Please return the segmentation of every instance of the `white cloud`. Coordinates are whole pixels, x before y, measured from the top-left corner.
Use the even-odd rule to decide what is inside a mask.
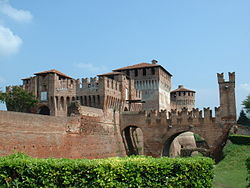
[[[14,54],[19,51],[19,49],[22,44],[22,39],[18,36],[13,33],[10,29],[0,25],[0,56],[8,56]]]
[[[3,56],[8,56],[16,53],[20,50],[19,49],[23,42],[21,38],[13,33],[12,30],[2,25],[6,25],[4,23],[5,20],[0,19],[0,57]],[[27,23],[31,21],[33,17],[31,13],[29,11],[15,8],[10,5],[9,0],[0,0],[0,13],[5,15],[16,21],[20,23]]]
[[[108,70],[107,67],[98,65],[94,65],[89,63],[79,63],[75,65],[77,68],[83,69],[87,72],[96,73],[104,73]]]
[[[31,13],[29,11],[20,9],[19,10],[12,7],[8,2],[9,1],[4,0],[0,0],[0,11],[3,15],[4,14],[9,17],[18,22],[23,23],[27,23],[31,21],[33,17]]]
[[[246,83],[242,84],[240,84],[240,88],[246,91],[250,92],[250,84]]]

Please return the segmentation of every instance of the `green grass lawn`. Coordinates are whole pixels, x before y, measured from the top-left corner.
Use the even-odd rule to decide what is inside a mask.
[[[225,158],[216,165],[215,168],[214,188],[246,188],[247,182],[246,183],[247,171],[245,163],[245,162],[248,157],[250,157],[250,146],[248,145],[241,145],[230,144],[226,145],[223,151],[225,156]]]

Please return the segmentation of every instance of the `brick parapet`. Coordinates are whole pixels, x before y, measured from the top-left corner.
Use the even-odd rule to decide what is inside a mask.
[[[125,121],[127,125],[131,124],[140,124],[145,126],[149,125],[160,126],[164,125],[164,126],[168,127],[183,125],[192,125],[196,126],[209,125],[214,125],[217,123],[222,122],[222,120],[220,114],[220,107],[216,107],[215,110],[215,115],[213,118],[212,114],[212,110],[209,108],[205,108],[202,110],[197,109],[199,108],[193,108],[192,111],[189,111],[185,108],[182,109],[182,111],[173,110],[172,109],[170,113],[165,110],[158,111],[154,110],[150,111],[130,112],[122,112],[121,115]],[[136,119],[138,121],[133,121]],[[225,119],[224,122],[226,122]]]

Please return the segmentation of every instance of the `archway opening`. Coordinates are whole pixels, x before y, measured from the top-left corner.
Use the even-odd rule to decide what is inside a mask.
[[[194,134],[196,133],[185,131],[187,132],[183,132],[177,133],[168,138],[165,143],[164,146],[162,154],[162,156],[175,157],[181,156],[181,157],[198,155],[202,155],[209,156],[209,147],[207,143],[204,138],[203,138],[198,134]]]
[[[124,129],[122,133],[124,143],[126,151],[128,156],[133,155],[142,155],[144,154],[143,137],[143,133],[141,129],[135,126],[129,126]]]
[[[45,106],[41,106],[38,110],[38,114],[45,115],[50,115],[50,110],[47,106],[43,105]]]

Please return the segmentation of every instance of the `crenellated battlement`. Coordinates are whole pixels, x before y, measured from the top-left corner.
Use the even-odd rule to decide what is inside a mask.
[[[222,83],[225,82],[224,77],[224,73],[217,73],[217,75],[218,83]]]
[[[120,81],[116,81],[116,80],[110,78],[104,77],[104,83],[105,87],[109,89],[113,89],[119,91],[120,91],[121,87],[120,89],[121,85],[120,87]]]
[[[180,111],[174,110],[172,109],[169,113],[165,110],[158,111],[154,110],[150,111],[141,111],[137,113],[138,117],[138,118],[134,117],[133,120],[135,118],[144,122],[144,126],[151,125],[168,126],[173,127],[171,126],[186,125],[207,125],[216,123],[221,121],[221,112],[220,107],[215,107],[215,116],[212,115],[212,111],[209,107],[207,108],[203,108],[203,110],[197,109],[199,108],[194,108],[190,111],[189,112],[187,108],[184,108]],[[125,117],[127,115],[132,115],[128,113],[124,113]]]
[[[55,85],[56,90],[58,91],[70,89],[74,89],[76,86],[76,81],[72,79],[67,79],[63,80],[56,80]]]
[[[227,81],[225,81],[224,77],[224,73],[217,73],[218,83],[222,84],[220,83],[230,82],[234,83],[235,81],[235,72],[228,72],[229,80]]]
[[[77,79],[77,82],[78,88],[87,89],[87,88],[91,89],[95,88],[94,89],[98,88],[101,80],[101,78],[95,77],[92,77],[88,78],[83,78],[80,80],[81,79]]]

